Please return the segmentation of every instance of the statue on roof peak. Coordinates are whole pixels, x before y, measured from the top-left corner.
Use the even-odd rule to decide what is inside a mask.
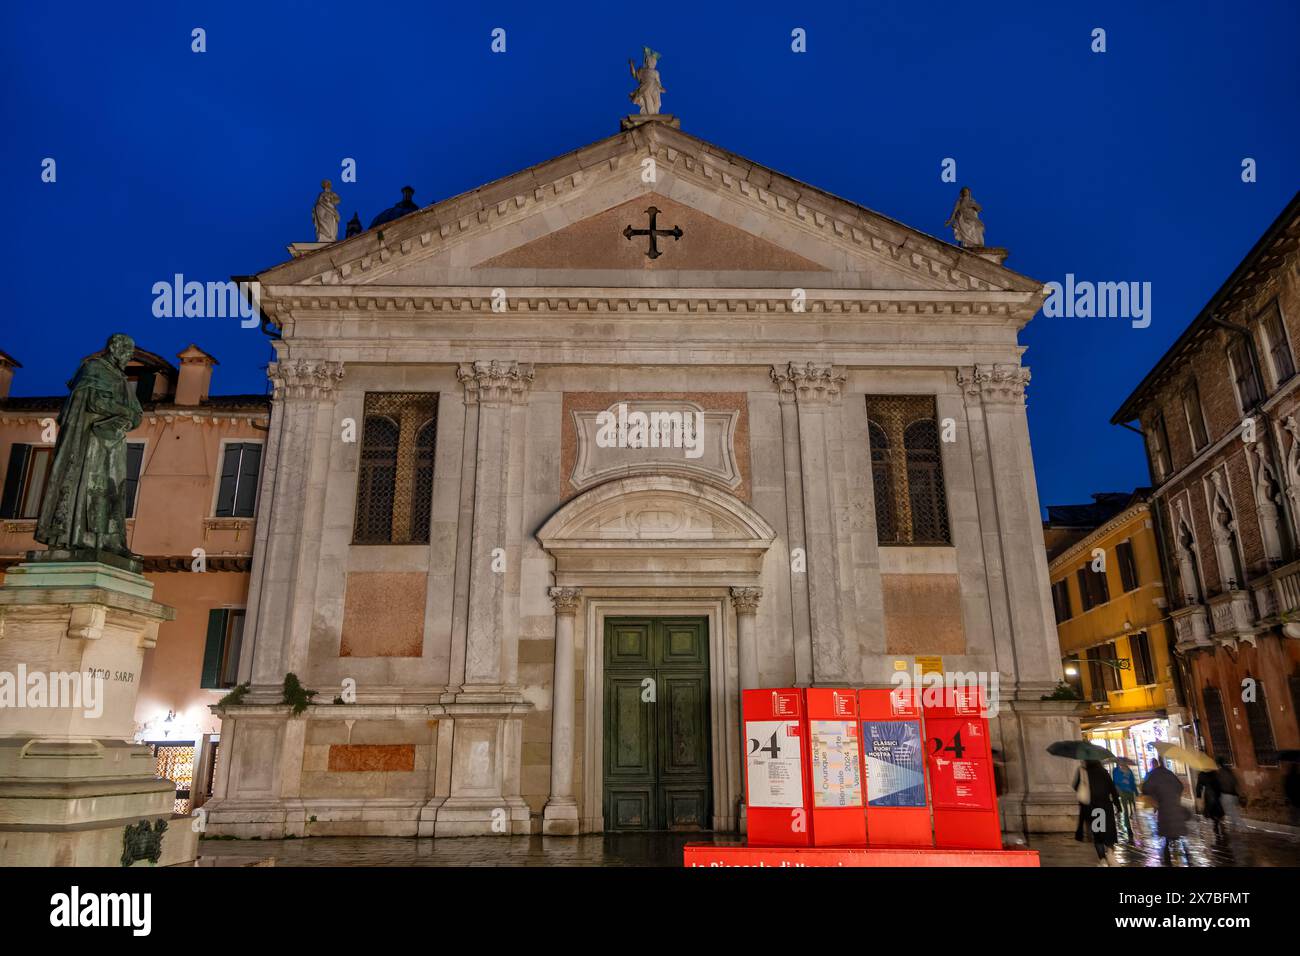
[[[629,66],[633,77],[638,83],[637,89],[629,94],[629,98],[639,106],[641,115],[660,115],[661,95],[666,91],[663,87],[656,67],[660,54],[645,45],[643,49],[643,64],[639,68],[629,59]]]

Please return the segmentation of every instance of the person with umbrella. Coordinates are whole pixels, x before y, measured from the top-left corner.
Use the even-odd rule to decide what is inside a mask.
[[[1083,842],[1085,828],[1091,832],[1100,867],[1109,865],[1106,851],[1117,842],[1116,810],[1120,798],[1114,783],[1102,765],[1102,761],[1117,759],[1110,751],[1086,741],[1076,740],[1056,741],[1047,747],[1047,752],[1052,755],[1080,761],[1081,766],[1076,770],[1072,784],[1079,806],[1075,839]]]
[[[1079,816],[1075,837],[1081,843],[1084,839],[1084,829],[1090,830],[1100,866],[1110,866],[1106,852],[1118,842],[1118,835],[1116,822],[1120,795],[1111,777],[1106,771],[1099,760],[1089,759],[1081,763],[1075,774],[1072,784],[1079,802]]]
[[[1157,835],[1165,840],[1163,854],[1165,861],[1172,863],[1172,846],[1175,841],[1181,841],[1187,832],[1187,812],[1181,801],[1184,785],[1178,777],[1165,767],[1161,759],[1153,759],[1150,771],[1142,782],[1141,793],[1154,801],[1157,815]]]

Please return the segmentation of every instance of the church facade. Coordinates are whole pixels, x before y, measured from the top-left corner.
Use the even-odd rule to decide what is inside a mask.
[[[293,259],[260,274],[263,309],[280,329],[240,677],[248,692],[220,706],[223,737],[207,832],[240,836],[546,834],[743,826],[742,687],[883,686],[922,656],[953,672],[997,674],[993,747],[1002,754],[1001,805],[1006,830],[1066,829],[1075,823],[1068,764],[1044,753],[1048,742],[1076,735],[1071,704],[1046,699],[1062,677],[1027,427],[1019,332],[1043,302],[1043,286],[1002,266],[1003,251],[950,245],[699,140],[654,117],[582,149],[332,243],[300,244]],[[283,700],[286,673],[317,693],[299,714]]]

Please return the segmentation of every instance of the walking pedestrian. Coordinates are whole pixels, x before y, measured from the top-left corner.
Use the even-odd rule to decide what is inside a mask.
[[[1172,862],[1173,844],[1180,842],[1187,832],[1188,812],[1181,802],[1184,786],[1181,780],[1164,766],[1161,760],[1155,759],[1141,786],[1141,793],[1154,801],[1157,819],[1157,835],[1164,839],[1163,855],[1166,862]],[[1184,856],[1188,855],[1184,846]]]
[[[1201,803],[1201,812],[1207,819],[1211,820],[1217,837],[1223,837],[1223,820],[1225,812],[1221,797],[1222,793],[1219,772],[1215,770],[1203,770],[1198,773],[1195,786],[1195,796]]]
[[[1129,842],[1135,842],[1135,832],[1137,784],[1136,776],[1126,763],[1117,761],[1112,774],[1112,779],[1119,796],[1120,806]]]
[[[1079,804],[1079,814],[1075,838],[1082,843],[1085,829],[1090,833],[1098,859],[1098,866],[1110,866],[1107,851],[1118,841],[1116,820],[1119,800],[1119,795],[1114,783],[1098,760],[1086,760],[1076,771],[1073,784]]]
[[[1216,761],[1218,765],[1218,781],[1220,793],[1220,799],[1228,822],[1235,829],[1241,829],[1241,818],[1240,809],[1242,803],[1237,779],[1234,772],[1223,757],[1219,757]]]

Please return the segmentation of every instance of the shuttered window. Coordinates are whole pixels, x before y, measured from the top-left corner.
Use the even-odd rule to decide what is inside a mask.
[[[1263,313],[1262,322],[1276,382],[1279,386],[1295,374],[1295,365],[1279,306],[1275,299]]]
[[[1229,765],[1234,765],[1233,751],[1220,695],[1218,689],[1213,687],[1207,687],[1202,691],[1206,725],[1205,729],[1209,736],[1214,758],[1224,761]]]
[[[1243,704],[1246,712],[1248,727],[1250,731],[1256,764],[1261,767],[1278,766],[1278,756],[1267,705],[1267,697],[1263,682],[1255,680],[1253,700],[1244,700]]]
[[[1135,680],[1138,686],[1156,684],[1155,670],[1151,651],[1149,637],[1146,631],[1128,636],[1132,666],[1135,676]]]
[[[11,447],[3,495],[0,499],[0,518],[34,519],[38,517],[53,461],[54,447],[15,443]]]
[[[139,483],[145,444],[141,443],[131,442],[126,445],[127,473],[124,485],[125,517],[130,518],[135,517]]]
[[[1072,615],[1072,610],[1068,584],[1068,579],[1063,579],[1052,584],[1052,593],[1056,623],[1061,623],[1069,619]]]
[[[253,517],[255,509],[262,452],[262,443],[227,443],[224,447],[222,466],[215,513],[216,517]]]
[[[1241,408],[1243,413],[1255,407],[1261,399],[1262,395],[1260,384],[1248,348],[1237,338],[1229,345],[1228,352]]]
[[[1116,545],[1116,557],[1119,568],[1123,591],[1126,593],[1137,588],[1140,583],[1133,548],[1131,541],[1123,541]]]
[[[210,610],[200,684],[202,688],[221,689],[234,687],[237,683],[238,666],[245,620],[245,609],[218,608]]]

